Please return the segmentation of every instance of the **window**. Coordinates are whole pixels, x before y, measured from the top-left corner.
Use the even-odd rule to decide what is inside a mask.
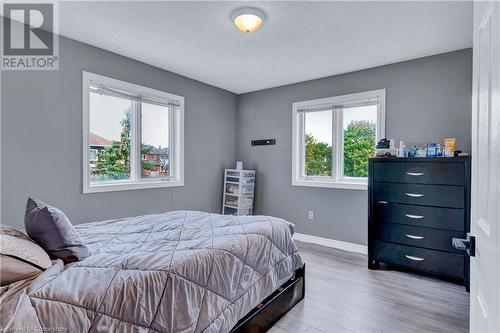
[[[90,73],[83,72],[83,193],[163,187],[183,186],[184,112],[184,98],[182,97],[121,81]]]
[[[368,158],[375,156],[376,141],[385,136],[385,90],[376,90],[360,93],[293,103],[293,114],[292,185],[358,189],[367,189],[368,163]]]

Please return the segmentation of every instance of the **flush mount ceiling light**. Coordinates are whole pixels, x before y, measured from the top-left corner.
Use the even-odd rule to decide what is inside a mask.
[[[265,14],[260,10],[256,8],[242,8],[233,12],[232,16],[232,20],[238,29],[243,32],[248,33],[254,32],[258,30],[261,26],[265,18]]]

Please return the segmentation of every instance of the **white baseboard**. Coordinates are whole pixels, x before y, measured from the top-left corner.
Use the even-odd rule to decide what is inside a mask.
[[[367,255],[367,246],[362,245],[353,243],[336,240],[320,237],[299,233],[294,233],[293,238],[298,241],[310,243],[338,249],[350,252],[353,252]]]

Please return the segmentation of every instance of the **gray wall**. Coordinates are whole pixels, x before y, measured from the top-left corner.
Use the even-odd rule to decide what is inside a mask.
[[[412,143],[438,142],[444,137],[457,137],[459,147],[470,151],[470,122],[472,54],[470,49],[380,67],[236,96],[231,93],[113,53],[61,37],[60,42],[60,69],[56,71],[3,72],[1,80],[1,142],[2,148],[1,223],[23,228],[24,207],[27,196],[33,196],[62,208],[75,224],[84,222],[179,209],[192,209],[219,212],[221,203],[222,169],[233,166],[236,159],[245,161],[245,167],[257,169],[256,212],[281,217],[296,223],[298,232],[362,244],[366,243],[367,191],[295,187],[291,186],[291,106],[292,102],[383,88],[387,89],[386,122],[386,136]],[[81,74],[84,70],[173,93],[185,97],[185,186],[177,188],[82,194],[82,103]],[[250,147],[250,139],[277,138],[277,146]],[[309,210],[314,210],[315,218],[311,223],[306,216]]]
[[[78,42],[60,37],[60,70],[54,71],[2,72],[1,91],[2,121],[1,125],[2,165],[2,206],[1,223],[23,228],[24,207],[27,197],[32,196],[61,207],[75,224],[84,222],[178,209],[193,209],[219,212],[221,203],[222,169],[233,165],[236,155],[236,120],[237,98],[235,94]],[[83,70],[142,85],[185,97],[185,186],[172,189],[154,189],[88,194],[82,194],[82,74]]]
[[[291,186],[291,148],[292,102],[386,88],[386,136],[411,143],[441,142],[443,137],[456,137],[458,147],[470,152],[471,140],[471,111],[472,49],[458,51],[365,70],[241,95],[238,101],[238,158],[244,161],[246,168],[255,168],[257,172],[256,199],[256,212],[284,218],[297,224],[297,232],[362,244],[367,243],[367,191],[354,190],[297,187]],[[250,139],[277,138],[276,146],[250,147]],[[314,221],[307,220],[308,210],[314,210]]]

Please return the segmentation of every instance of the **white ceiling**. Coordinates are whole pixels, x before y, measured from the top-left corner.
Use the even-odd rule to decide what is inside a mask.
[[[179,1],[175,2],[60,2],[60,34],[198,80],[237,93],[243,93],[382,65],[465,48],[472,46],[472,4],[468,2],[266,2]],[[244,6],[258,7],[266,13],[267,19],[260,30],[252,34],[245,34],[238,31],[230,20],[231,11]]]

